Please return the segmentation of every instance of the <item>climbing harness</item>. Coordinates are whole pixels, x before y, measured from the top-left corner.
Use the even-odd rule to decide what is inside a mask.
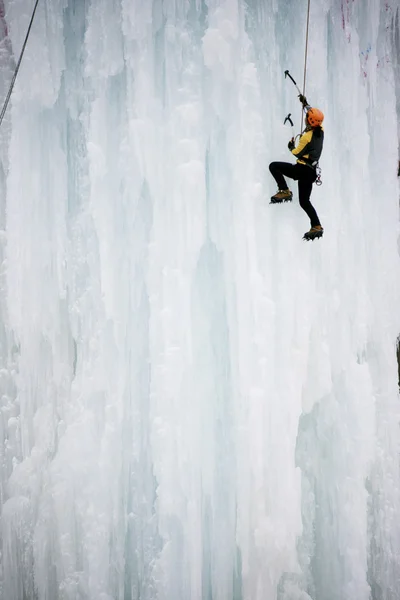
[[[13,90],[14,86],[19,70],[30,33],[34,19],[39,0],[36,1],[31,18],[30,22],[24,42],[17,65],[16,66],[6,98],[2,109],[0,115],[0,126],[1,126]]]

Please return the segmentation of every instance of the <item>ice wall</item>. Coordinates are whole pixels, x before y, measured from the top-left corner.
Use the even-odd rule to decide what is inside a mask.
[[[306,244],[301,239],[309,224],[296,199],[291,205],[271,206],[268,199],[275,188],[267,167],[271,160],[292,160],[286,145],[293,132],[282,121],[291,111],[298,132],[301,113],[294,86],[282,75],[288,68],[300,83],[303,78],[307,0],[41,0],[8,114],[0,132],[1,167],[0,231],[0,387],[1,600],[397,600],[400,588],[399,415],[395,345],[400,328],[398,232],[397,134],[398,0],[311,0],[306,96],[325,112],[325,147],[322,159],[323,183],[311,196],[326,230],[322,241]],[[4,97],[29,22],[34,0],[0,0],[0,91]]]

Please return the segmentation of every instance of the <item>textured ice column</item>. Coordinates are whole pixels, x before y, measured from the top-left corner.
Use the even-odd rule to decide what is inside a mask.
[[[9,113],[3,119],[0,144],[0,276],[0,380],[2,417],[0,419],[0,454],[3,467],[0,472],[0,497],[4,498],[7,480],[11,470],[11,464],[13,452],[11,448],[15,442],[16,421],[17,409],[13,402],[15,395],[15,385],[13,369],[15,368],[13,342],[13,337],[9,329],[7,302],[6,261],[6,216],[7,176],[9,163],[8,154],[11,128]],[[8,34],[8,27],[4,17],[4,5],[0,1],[0,97],[5,99],[12,76],[13,61],[11,43]],[[7,423],[10,423],[10,432],[8,432]]]
[[[209,534],[203,526],[203,513],[207,499],[203,499],[202,486],[209,487],[209,457],[212,452],[203,428],[204,413],[210,416],[210,428],[213,424],[209,404],[200,401],[202,387],[213,385],[209,370],[203,371],[204,378],[196,386],[198,367],[198,349],[194,346],[197,330],[193,328],[194,315],[192,310],[193,276],[206,235],[205,200],[205,142],[200,41],[203,26],[201,15],[198,21],[190,5],[178,2],[162,6],[156,2],[153,7],[153,33],[149,40],[154,52],[155,81],[153,113],[156,119],[161,118],[160,128],[154,142],[159,144],[159,151],[146,156],[153,168],[146,166],[150,190],[154,195],[154,216],[148,278],[150,305],[150,353],[152,368],[150,393],[151,439],[154,456],[154,474],[157,480],[157,498],[156,505],[162,549],[155,568],[156,588],[160,598],[177,597],[201,598],[204,539]],[[139,98],[144,91],[138,88]],[[205,462],[204,482],[202,470]]]
[[[220,276],[226,285],[232,384],[231,400],[235,422],[237,540],[242,583],[241,592],[246,597],[257,597],[261,594],[274,595],[282,570],[282,564],[290,570],[296,568],[295,537],[300,531],[298,487],[291,457],[296,431],[296,417],[300,409],[300,396],[289,405],[289,395],[283,378],[276,374],[285,371],[289,357],[284,351],[290,329],[279,331],[279,309],[274,302],[275,274],[268,268],[273,259],[273,242],[262,195],[270,142],[264,133],[265,119],[270,119],[274,109],[268,98],[273,89],[270,77],[264,79],[262,92],[260,80],[264,63],[257,69],[257,52],[264,48],[253,23],[259,18],[271,43],[271,54],[274,54],[274,33],[267,19],[256,10],[245,13],[237,3],[210,3],[208,19],[209,27],[203,39],[203,50],[206,67],[210,72],[207,83],[209,120],[211,129],[209,153],[210,188],[209,197],[211,235],[221,253],[220,261],[225,267]],[[273,459],[280,469],[268,470],[268,459]],[[248,33],[245,26],[246,17],[253,27]]]
[[[66,304],[65,260],[66,250],[66,185],[65,134],[62,111],[53,109],[59,94],[62,71],[64,67],[63,40],[57,34],[62,26],[62,2],[55,2],[48,8],[46,21],[42,4],[14,94],[11,107],[12,129],[9,147],[9,165],[7,184],[6,226],[7,230],[8,360],[9,374],[14,381],[12,395],[2,398],[2,424],[8,431],[5,444],[7,458],[5,469],[9,477],[7,489],[3,496],[2,531],[3,553],[3,598],[33,597],[35,586],[42,593],[43,578],[34,579],[42,569],[48,578],[51,528],[46,529],[38,547],[35,542],[36,528],[47,518],[46,501],[49,482],[49,466],[56,447],[56,424],[66,396],[66,383],[70,377],[69,356],[70,350]],[[5,3],[8,28],[13,51],[18,57],[34,3]]]

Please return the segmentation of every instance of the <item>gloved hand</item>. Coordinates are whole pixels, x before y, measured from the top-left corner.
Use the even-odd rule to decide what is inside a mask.
[[[305,96],[301,94],[300,93],[298,97],[303,106],[303,107],[308,105],[308,104],[307,100]]]
[[[295,145],[294,138],[293,138],[289,141],[288,146],[289,150],[292,151],[295,147]]]

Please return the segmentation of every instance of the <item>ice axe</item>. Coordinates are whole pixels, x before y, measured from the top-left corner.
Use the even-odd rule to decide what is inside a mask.
[[[284,125],[288,122],[290,123],[292,130],[292,140],[295,140],[297,136],[295,136],[294,125],[294,124],[291,118],[291,113],[289,113],[286,117],[284,121]]]
[[[286,117],[284,121],[284,123],[285,125],[288,120],[292,128],[294,128],[294,124],[291,118],[291,113],[289,113]]]
[[[292,130],[293,138],[295,137],[294,126],[294,124],[291,118],[291,113],[289,113],[284,120],[284,125],[288,122],[290,123]]]
[[[289,70],[287,70],[283,73],[285,74],[285,78],[288,77],[290,78],[293,83],[296,87],[300,95],[302,95],[302,93],[299,88],[296,82],[289,72]]]
[[[287,70],[283,73],[285,74],[285,78],[288,76],[295,86],[299,94],[299,98],[303,105],[303,111],[304,111],[306,100],[304,95],[299,88],[296,82],[289,72],[289,70]],[[302,131],[303,127],[303,113],[302,111],[301,122],[301,126],[300,128]]]

